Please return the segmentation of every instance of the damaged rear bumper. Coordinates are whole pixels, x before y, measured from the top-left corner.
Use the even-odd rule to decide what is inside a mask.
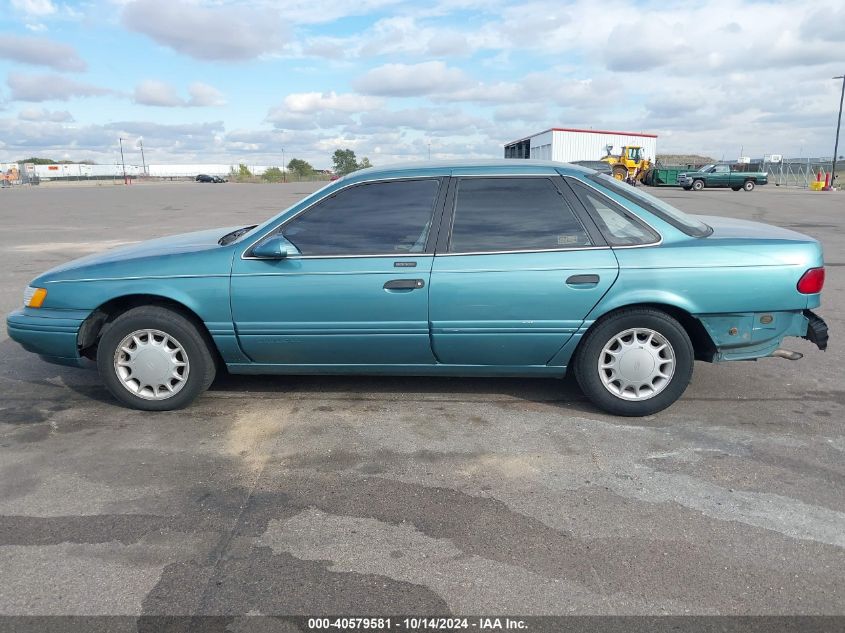
[[[796,310],[793,311],[696,315],[705,328],[716,348],[712,356],[712,362],[744,360],[754,360],[772,355],[781,348],[784,339],[788,337],[797,337],[804,338],[815,344],[823,351],[827,346],[828,338],[828,329],[823,320],[810,310]]]
[[[804,310],[803,314],[808,319],[807,333],[802,337],[814,344],[822,351],[826,350],[828,343],[829,336],[828,331],[828,327],[823,319],[810,310]]]

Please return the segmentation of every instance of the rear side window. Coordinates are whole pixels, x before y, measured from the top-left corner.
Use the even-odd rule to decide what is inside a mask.
[[[593,174],[586,177],[600,186],[607,189],[640,207],[641,207],[685,233],[693,237],[706,237],[712,233],[712,228],[693,216],[688,215],[656,197],[643,191],[641,187],[633,187],[627,184],[602,174]]]
[[[660,237],[656,232],[607,198],[577,183],[577,181],[569,180],[578,197],[582,201],[608,243],[612,246],[632,246],[650,244],[658,242]]]
[[[467,178],[458,183],[449,251],[457,253],[529,250],[548,250],[587,246],[591,243],[584,228],[550,178]]]

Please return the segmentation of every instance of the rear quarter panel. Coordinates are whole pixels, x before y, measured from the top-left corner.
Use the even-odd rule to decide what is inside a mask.
[[[822,265],[820,248],[813,242],[788,242],[781,240],[750,240],[711,238],[687,239],[654,247],[621,249],[615,250],[620,266],[619,278],[613,288],[595,308],[590,317],[594,319],[612,310],[629,305],[645,303],[663,303],[681,308],[694,315],[747,312],[802,310],[812,306],[812,297],[797,292],[796,283],[808,268]]]

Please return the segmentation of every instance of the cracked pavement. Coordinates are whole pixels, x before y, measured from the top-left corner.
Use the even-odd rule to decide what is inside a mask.
[[[281,615],[501,613],[521,614],[845,614],[845,433],[845,388],[842,343],[845,278],[844,195],[779,190],[771,185],[753,192],[660,190],[655,193],[688,211],[753,219],[795,228],[824,241],[828,276],[820,312],[831,328],[830,350],[823,354],[805,341],[789,341],[805,359],[710,365],[697,362],[692,384],[681,401],[665,412],[643,419],[613,418],[589,406],[571,379],[459,379],[372,377],[223,377],[186,411],[151,414],[122,409],[100,385],[96,372],[47,365],[0,334],[0,614],[41,615],[277,614]],[[132,239],[262,219],[313,189],[314,185],[201,185],[178,183],[114,187],[46,187],[0,192],[6,230],[0,234],[0,308],[12,310],[30,278],[52,265]]]

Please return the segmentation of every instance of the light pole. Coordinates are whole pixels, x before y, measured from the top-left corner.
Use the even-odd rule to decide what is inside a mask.
[[[283,182],[287,183],[286,182],[286,173],[285,152],[285,148],[283,147],[281,148],[283,160],[282,168],[283,176]]]
[[[122,141],[122,137],[119,137],[120,150],[121,156],[121,161],[124,180],[124,185],[128,184],[125,166],[124,154],[123,150]]]
[[[142,167],[144,176],[146,176],[147,172],[144,153],[143,140],[142,138],[139,138],[139,143],[142,159]]]
[[[841,123],[843,106],[843,100],[845,100],[845,75],[832,78],[834,79],[842,79],[842,90],[840,98],[839,111],[837,122],[837,128],[835,140],[835,145],[832,166],[832,170],[830,188],[833,189],[835,185],[836,169],[838,149]]]

